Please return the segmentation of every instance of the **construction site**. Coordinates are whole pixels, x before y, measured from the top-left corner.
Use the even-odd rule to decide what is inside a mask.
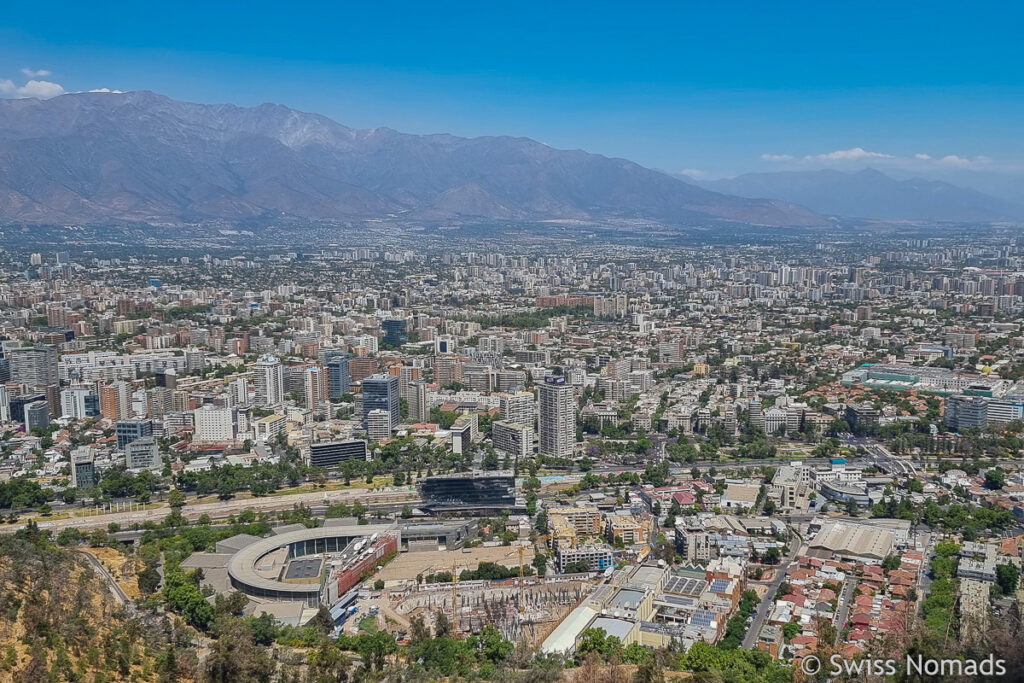
[[[513,568],[517,559],[520,576],[502,580],[457,580],[460,570],[468,567],[469,563],[461,565],[453,562],[447,569],[456,580],[436,583],[397,582],[382,597],[382,611],[402,625],[408,625],[410,617],[421,616],[432,628],[442,613],[450,620],[453,632],[469,634],[478,633],[486,625],[493,625],[507,638],[516,642],[524,639],[531,644],[540,643],[569,611],[593,590],[594,586],[587,581],[562,577],[543,578],[526,574],[526,551],[521,546],[505,554],[506,566]]]
[[[565,615],[593,590],[593,585],[583,581],[552,581],[530,577],[521,583],[517,578],[504,581],[472,581],[425,585],[414,591],[396,596],[389,606],[393,612],[407,620],[412,616],[421,615],[432,627],[440,613],[451,619],[453,632],[478,633],[486,625],[493,625],[507,638],[515,642],[524,639],[532,645],[540,643]]]

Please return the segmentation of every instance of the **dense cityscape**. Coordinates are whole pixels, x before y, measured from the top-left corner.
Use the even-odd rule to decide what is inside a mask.
[[[479,238],[463,228],[365,225],[322,229],[289,246],[233,230],[203,231],[188,241],[66,229],[62,240],[21,239],[8,227],[0,257],[0,556],[0,596],[6,619],[0,675],[15,680],[430,680],[442,678],[517,680],[662,680],[683,671],[702,681],[865,680],[861,670],[829,671],[829,663],[896,659],[906,680],[917,680],[907,653],[952,658],[958,668],[924,674],[1023,677],[1020,570],[1024,536],[1024,334],[1024,247],[1018,234],[996,228],[814,231],[738,236],[604,239],[601,226],[570,226]],[[104,582],[102,591],[82,593],[89,571]]]

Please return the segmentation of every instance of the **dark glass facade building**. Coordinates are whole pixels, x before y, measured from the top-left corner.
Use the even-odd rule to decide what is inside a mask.
[[[354,438],[354,440],[316,443],[310,445],[310,465],[317,467],[337,467],[341,462],[349,460],[367,460],[367,449],[366,442]]]
[[[333,355],[326,362],[326,366],[328,370],[329,391],[331,400],[336,402],[341,400],[342,395],[348,392],[351,381],[351,377],[349,369],[349,358],[345,355]]]
[[[391,430],[397,428],[400,420],[400,382],[397,376],[382,374],[375,374],[363,379],[362,384],[363,407],[362,411],[363,428],[368,427],[368,415],[373,410],[382,410],[390,412]]]
[[[420,491],[426,507],[434,511],[513,510],[516,506],[515,479],[512,471],[493,471],[489,472],[451,474],[428,477],[420,485]]]
[[[408,337],[406,320],[403,318],[388,318],[383,321],[382,326],[384,332],[383,343],[393,346],[400,346],[408,342]]]

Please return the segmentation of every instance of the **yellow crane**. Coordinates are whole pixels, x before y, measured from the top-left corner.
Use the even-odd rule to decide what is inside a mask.
[[[523,547],[521,544],[519,547],[519,611],[521,615],[524,611],[525,600],[524,597],[524,552]]]
[[[457,566],[453,559],[452,570],[452,632],[453,636],[457,637],[458,631],[458,618],[457,595],[457,583],[458,581]]]

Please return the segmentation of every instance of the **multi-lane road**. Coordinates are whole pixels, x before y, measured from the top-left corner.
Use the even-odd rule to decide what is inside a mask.
[[[181,508],[182,515],[188,519],[195,519],[205,514],[214,519],[221,519],[248,509],[267,511],[289,509],[298,504],[310,506],[361,502],[365,505],[393,505],[419,502],[417,492],[404,489],[384,490],[353,489],[349,490],[318,491],[254,498],[246,498],[190,504]],[[37,520],[38,526],[56,533],[66,528],[88,529],[95,528],[106,528],[111,522],[126,528],[149,521],[159,522],[171,512],[171,508],[166,506],[161,508],[118,512],[50,520]],[[0,533],[11,533],[25,526],[23,524],[0,525]]]

